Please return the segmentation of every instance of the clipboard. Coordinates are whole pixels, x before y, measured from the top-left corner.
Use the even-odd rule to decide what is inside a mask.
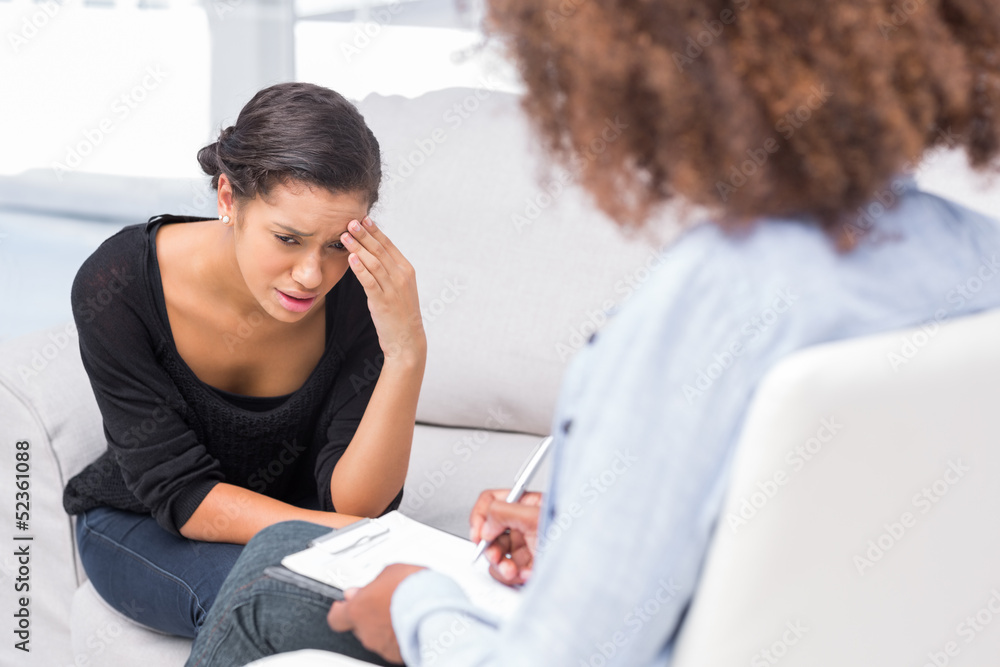
[[[363,519],[340,529],[334,529],[329,533],[314,539],[307,544],[311,548],[320,545],[332,554],[345,554],[355,548],[366,545],[373,545],[378,539],[388,536],[389,529],[374,522],[370,519]],[[334,601],[341,601],[345,599],[342,589],[289,569],[283,565],[265,567],[264,574],[273,579],[294,585],[300,588],[314,592]]]
[[[423,566],[451,577],[474,603],[503,617],[513,614],[520,601],[518,591],[491,578],[487,561],[471,562],[476,545],[467,540],[425,525],[394,511],[375,519],[365,519],[317,538],[311,542],[309,548],[287,556],[281,560],[282,569],[323,585],[326,589],[304,586],[310,590],[334,589],[342,597],[342,590],[365,586],[377,577],[386,566],[395,563],[406,563]],[[299,584],[289,576],[281,580]]]
[[[333,554],[342,554],[357,548],[371,545],[389,536],[390,528],[377,520],[365,518],[341,529],[334,529],[329,533],[314,539],[309,542],[310,547],[320,546],[323,550]]]

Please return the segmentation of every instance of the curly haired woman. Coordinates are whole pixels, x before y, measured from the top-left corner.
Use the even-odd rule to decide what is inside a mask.
[[[693,226],[671,245],[666,261],[571,363],[553,422],[555,458],[548,494],[508,506],[498,491],[486,491],[472,511],[472,540],[498,538],[487,553],[497,579],[524,585],[518,614],[504,622],[471,604],[452,580],[439,573],[397,564],[329,610],[328,625],[338,632],[350,631],[379,656],[408,664],[553,666],[606,665],[667,666],[721,510],[731,455],[757,383],[783,357],[804,347],[1000,308],[1000,280],[989,281],[967,299],[949,296],[1000,254],[998,223],[917,188],[905,172],[930,151],[947,146],[964,149],[977,169],[995,166],[1000,142],[1000,6],[992,0],[929,0],[902,14],[894,0],[644,1],[492,0],[488,21],[513,54],[528,88],[523,105],[554,159],[574,170],[601,208],[623,227],[641,228],[663,214],[669,201],[707,221]],[[286,647],[336,648],[320,616],[324,603],[303,593],[294,603],[253,574],[322,529],[295,522],[270,528],[248,547],[206,624],[214,630],[196,643],[190,665],[236,665],[273,637],[275,618],[297,614],[302,632],[283,635]],[[624,443],[632,460],[617,483],[593,487]],[[609,118],[626,127],[619,138],[596,147]],[[640,617],[637,604],[655,598],[659,613]],[[615,650],[594,653],[609,641]]]

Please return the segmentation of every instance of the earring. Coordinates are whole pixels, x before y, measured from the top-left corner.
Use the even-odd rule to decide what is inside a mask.
[[[228,224],[230,220],[230,217],[228,216],[223,216],[222,221],[224,224]]]

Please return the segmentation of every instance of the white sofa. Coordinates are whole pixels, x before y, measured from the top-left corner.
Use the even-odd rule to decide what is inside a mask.
[[[416,267],[429,345],[429,357],[402,511],[424,522],[464,535],[471,504],[483,488],[508,486],[528,451],[548,429],[561,375],[571,355],[603,321],[603,309],[628,297],[657,261],[647,241],[623,239],[579,189],[562,181],[540,186],[537,154],[513,95],[485,90],[452,89],[416,98],[370,96],[359,106],[383,147],[386,181],[375,216]],[[0,524],[0,613],[7,621],[0,629],[8,639],[0,644],[0,664],[46,667],[179,667],[186,658],[190,642],[149,632],[109,609],[88,584],[75,554],[72,523],[60,506],[63,484],[105,448],[100,416],[81,362],[72,322],[62,317],[55,326],[0,343],[0,495],[9,518]],[[152,181],[71,175],[60,183],[43,173],[0,182],[0,224],[11,230],[0,249],[15,256],[75,239],[71,218],[108,220],[103,236],[159,213],[215,214],[214,199],[206,199],[203,182]],[[13,554],[15,443],[28,441],[30,457],[30,587],[30,654],[12,647],[10,615],[19,608],[13,584],[20,566]],[[74,266],[44,266],[45,252],[30,264],[41,284],[57,274],[61,282],[44,288],[67,299]],[[59,234],[33,241],[23,235],[44,224]],[[96,244],[92,225],[80,244]],[[81,262],[90,249],[75,254]],[[0,316],[18,317],[18,309]]]

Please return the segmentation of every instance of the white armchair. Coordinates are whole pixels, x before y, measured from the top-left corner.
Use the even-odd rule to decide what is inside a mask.
[[[1000,512],[1000,466],[998,388],[1000,369],[1000,310],[939,324],[811,348],[786,359],[771,371],[757,392],[734,461],[728,495],[697,593],[681,634],[674,667],[766,665],[829,667],[849,665],[996,665],[1000,651],[1000,614],[1000,533],[993,522]]]

